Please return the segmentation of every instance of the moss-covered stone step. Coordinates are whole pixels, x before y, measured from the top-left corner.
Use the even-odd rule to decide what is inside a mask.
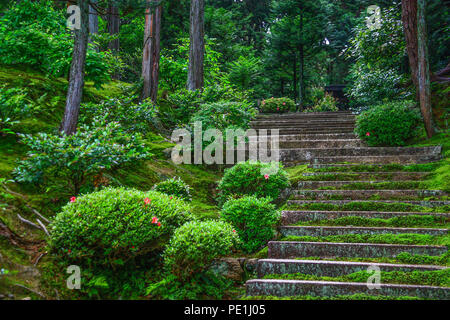
[[[315,156],[309,155],[308,157],[304,156],[297,157],[291,154],[291,155],[281,157],[283,164],[287,167],[305,164],[321,164],[345,162],[357,162],[361,164],[413,164],[426,163],[438,161],[442,158],[440,154],[420,155],[412,154],[404,155],[381,155],[377,156],[373,155],[333,156]]]
[[[364,143],[358,139],[339,139],[335,140],[302,140],[280,141],[278,146],[283,149],[312,148],[352,148],[363,147]]]
[[[256,120],[250,122],[250,127],[255,128],[272,128],[295,127],[305,128],[312,127],[326,128],[329,127],[349,127],[354,128],[355,124],[355,121],[351,119],[288,119],[284,120],[273,121],[269,120]]]
[[[312,164],[308,165],[308,168],[319,170],[322,172],[333,172],[337,171],[342,172],[395,172],[399,171],[412,172],[430,172],[434,170],[440,166],[440,164],[436,163],[413,165],[389,164],[367,164],[367,165],[356,163],[346,163],[342,164]]]
[[[284,259],[300,257],[310,257],[312,256],[323,257],[394,257],[403,252],[407,252],[411,254],[415,254],[435,256],[443,254],[447,251],[447,246],[419,245],[380,244],[368,243],[345,243],[323,242],[309,242],[287,241],[271,241],[268,245],[268,258],[277,259]]]
[[[318,203],[321,204],[329,204],[338,206],[343,205],[350,203],[361,204],[372,204],[370,203],[377,204],[403,204],[417,206],[432,208],[437,207],[446,206],[450,205],[450,201],[426,201],[428,200],[417,201],[403,200],[405,201],[385,200],[290,200],[287,202],[289,206],[290,205],[298,206]]]
[[[356,262],[340,261],[314,260],[272,259],[259,259],[256,269],[258,277],[264,277],[265,275],[278,274],[296,274],[294,273],[308,274],[318,276],[323,276],[336,277],[349,274],[360,271],[364,271],[371,267],[378,267],[382,271],[390,272],[391,271],[431,271],[442,270],[448,268],[443,266],[423,265],[397,264],[383,263]]]
[[[412,181],[412,180],[392,182],[393,181],[367,181],[369,180],[361,181],[333,181],[298,181],[296,184],[299,189],[306,189],[310,190],[319,189],[333,189],[356,190],[364,190],[369,189],[373,190],[388,189],[395,190],[414,189],[423,188],[423,184],[418,181]]]
[[[289,225],[298,223],[304,221],[314,221],[331,219],[335,219],[347,217],[356,217],[371,218],[388,219],[396,217],[409,216],[417,215],[418,216],[427,216],[431,215],[434,216],[443,217],[450,220],[450,213],[434,213],[412,212],[389,212],[367,211],[318,211],[300,210],[296,210],[288,211],[286,210],[282,212],[282,216],[281,220],[283,225]]]
[[[405,234],[409,233],[416,234],[424,234],[440,236],[448,234],[448,229],[432,228],[402,228],[380,227],[363,227],[341,226],[282,226],[280,229],[280,233],[284,236],[311,236],[315,237],[335,235],[354,234]]]
[[[417,180],[421,180],[430,175],[430,172],[408,172],[400,171],[398,172],[357,172],[353,173],[349,172],[348,173],[336,172],[307,172],[303,174],[306,180],[310,179],[313,180],[341,180],[348,181],[357,180],[362,181],[360,180],[370,181],[374,180],[391,181],[402,181],[407,180],[412,181]]]
[[[385,284],[381,283],[379,289],[374,288],[370,289],[366,283],[344,282],[318,281],[292,280],[283,280],[257,279],[255,280],[250,280],[246,282],[246,294],[252,296],[304,296],[304,295],[333,297],[333,296],[346,295],[361,294],[391,296],[415,296],[426,299],[441,299],[446,300],[450,299],[450,288],[433,286],[408,285],[390,284]]]
[[[291,193],[291,199],[297,200],[310,199],[350,199],[354,200],[371,199],[388,199],[392,200],[397,199],[413,200],[432,197],[437,198],[448,195],[444,192],[439,190],[293,190]]]
[[[305,134],[297,134],[279,135],[278,138],[279,141],[291,141],[312,140],[326,140],[330,141],[335,140],[348,140],[359,139],[353,132],[349,133],[339,133]],[[248,135],[249,140],[252,141],[256,140],[257,136]],[[268,142],[271,139],[270,130],[267,134]],[[263,133],[259,132],[259,136]]]
[[[355,128],[351,127],[342,127],[344,128],[337,126],[339,127],[318,128],[312,127],[305,127],[301,128],[295,127],[287,128],[273,128],[271,129],[276,129],[280,130],[278,131],[279,135],[288,135],[311,134],[319,134],[342,133],[353,133]],[[269,129],[271,128],[266,128],[267,129],[271,130]],[[260,128],[258,129],[262,129],[264,128]]]
[[[274,113],[270,113],[260,114],[255,118],[258,120],[264,120],[269,119],[275,121],[286,119],[335,119],[333,118],[342,119],[347,118],[354,119],[355,115],[350,112],[346,112],[341,111],[337,112],[322,112],[310,113],[292,112],[280,114]]]

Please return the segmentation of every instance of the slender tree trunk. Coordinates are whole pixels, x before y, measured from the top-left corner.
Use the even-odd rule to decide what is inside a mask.
[[[61,124],[60,131],[69,135],[76,132],[78,118],[84,83],[84,75],[86,55],[89,31],[89,6],[87,1],[83,0],[78,0],[77,3],[80,9],[81,27],[79,30],[75,29],[74,32],[75,38],[69,77],[68,89],[64,116]]]
[[[298,84],[297,77],[297,56],[298,55],[294,54],[293,65],[293,85],[294,91],[293,89],[294,102],[297,102],[297,96],[296,89]]]
[[[417,0],[402,0],[402,21],[406,42],[407,53],[408,55],[412,81],[416,89],[417,95],[419,101],[418,71],[418,37],[417,33],[418,29],[417,22]]]
[[[299,81],[299,99],[300,109],[304,108],[303,107],[304,87],[304,56],[303,25],[303,10],[304,9],[300,8],[300,35],[301,43],[299,47],[300,66]]]
[[[89,33],[90,35],[94,34],[98,34],[98,14],[96,10],[92,5],[89,5]],[[88,42],[93,45],[93,41],[91,36],[89,36]],[[90,3],[92,4],[96,4],[97,2],[97,0],[90,0]],[[96,51],[98,51],[98,49],[99,48],[95,47]]]
[[[109,34],[112,35],[117,36],[119,32],[120,26],[120,22],[119,11],[118,7],[115,6],[111,4],[108,9],[108,14],[107,25]],[[118,38],[114,40],[113,40],[109,43],[108,48],[112,51],[119,51],[120,44]]]
[[[431,100],[430,85],[430,81],[429,62],[428,53],[427,36],[425,16],[426,14],[425,10],[426,6],[425,0],[418,0],[417,3],[418,44],[418,80],[419,90],[420,106],[428,138],[432,138],[434,131],[432,124]]]
[[[156,101],[157,97],[159,74],[160,50],[160,39],[161,25],[162,7],[161,5],[155,8],[148,8],[146,12],[145,21],[144,39],[143,58],[142,68],[143,88],[141,99],[142,100],[150,97],[152,101]],[[147,0],[148,6],[153,2],[157,2],[154,0]]]
[[[204,35],[204,0],[191,0],[190,17],[190,46],[189,63],[187,87],[191,91],[203,88],[204,82],[204,56],[205,52]]]

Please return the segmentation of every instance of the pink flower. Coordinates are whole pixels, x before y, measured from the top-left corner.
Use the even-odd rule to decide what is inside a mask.
[[[70,202],[74,203],[75,201],[76,203],[76,197],[71,197],[70,200]]]
[[[269,175],[267,174],[265,174],[264,177],[267,181],[269,179]]]
[[[233,231],[232,229],[233,233],[236,233],[236,230],[233,229]]]
[[[161,225],[160,221],[159,223],[158,221],[157,226],[160,227]]]
[[[154,224],[158,223],[158,218],[157,217],[153,217],[152,220],[152,222],[150,223]]]
[[[283,101],[283,105],[286,105],[285,101],[284,103]]]
[[[277,111],[281,110],[279,109],[281,108],[277,107]]]
[[[367,131],[366,136],[370,136],[370,132],[368,132]]]
[[[147,204],[148,205],[151,201],[151,199],[147,198],[144,199],[145,204]]]
[[[170,196],[171,201],[173,198],[173,196]]]

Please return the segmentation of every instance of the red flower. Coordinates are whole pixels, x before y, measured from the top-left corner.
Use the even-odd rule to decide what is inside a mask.
[[[158,223],[158,218],[157,217],[153,217],[152,220],[152,224],[154,224]]]
[[[160,221],[159,223],[158,221],[157,226],[160,227],[161,225]]]
[[[71,249],[68,249],[68,253],[71,253]]]
[[[136,247],[133,246],[130,248],[134,249]]]
[[[366,136],[370,136],[370,132],[368,132],[367,131]]]
[[[73,202],[71,203],[76,202],[76,197],[71,197],[70,200],[70,202]]]
[[[269,179],[269,175],[267,174],[265,174],[264,177],[267,181]]]
[[[170,196],[170,199],[173,199],[173,196]]]
[[[277,111],[281,110],[279,109],[281,108],[277,107]]]
[[[233,229],[233,233],[236,233],[236,230]]]
[[[144,200],[145,204],[148,204],[146,205],[150,204],[151,200],[152,199],[146,198]]]

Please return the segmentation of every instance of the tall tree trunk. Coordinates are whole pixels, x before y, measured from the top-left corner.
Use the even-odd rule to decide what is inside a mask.
[[[408,55],[412,81],[416,89],[417,94],[417,98],[419,98],[418,73],[418,37],[417,33],[418,29],[417,22],[417,0],[402,0],[402,21],[406,42],[407,53]]]
[[[151,2],[156,2],[159,0],[146,0],[149,7],[146,11],[144,37],[143,58],[142,67],[143,89],[141,100],[143,100],[149,97],[155,102],[157,98],[159,74],[160,50],[160,38],[161,26],[162,6],[160,5],[154,9],[150,7]]]
[[[84,83],[84,77],[86,54],[89,31],[89,6],[87,1],[83,0],[78,0],[77,3],[80,9],[80,29],[75,29],[74,32],[75,38],[69,77],[68,89],[64,116],[59,131],[69,135],[76,132],[78,118]]]
[[[294,101],[296,104],[297,100],[297,94],[296,89],[298,84],[297,77],[297,56],[294,52],[293,67],[293,86],[294,90],[293,91]]]
[[[204,6],[205,8],[204,0],[191,0],[190,17],[190,43],[189,64],[187,86],[188,90],[194,90],[203,88],[204,82],[204,56],[205,52],[204,35]]]
[[[430,86],[430,79],[429,64],[428,51],[427,36],[425,14],[426,16],[426,5],[425,0],[417,0],[417,23],[418,27],[417,31],[418,37],[418,82],[419,90],[420,106],[428,138],[432,138],[434,131],[432,124],[431,99]]]
[[[88,41],[91,44],[93,44],[92,34],[98,34],[98,14],[95,8],[91,5],[89,5],[89,33],[90,35]],[[95,5],[97,2],[97,0],[90,0],[90,3]],[[98,49],[99,48],[95,47],[96,51],[98,51]]]
[[[304,8],[300,7],[300,35],[301,43],[299,47],[300,66],[299,81],[299,99],[300,109],[302,109],[304,100],[303,101],[304,93],[304,52],[303,21],[303,9]]]
[[[107,25],[108,31],[110,35],[118,36],[120,27],[120,25],[119,8],[112,4],[110,4],[108,10]],[[114,40],[113,40],[108,44],[108,48],[112,51],[119,51],[120,43],[119,45],[119,40],[118,38]]]

